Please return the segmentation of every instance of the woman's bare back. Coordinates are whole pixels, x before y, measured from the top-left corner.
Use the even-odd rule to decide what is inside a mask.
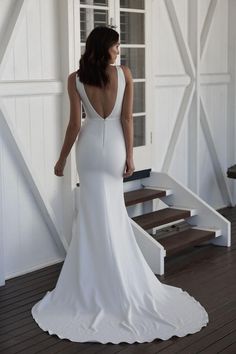
[[[104,119],[106,119],[111,113],[115,105],[116,100],[117,96],[118,86],[118,74],[115,66],[109,65],[108,69],[107,70],[110,80],[109,84],[104,88],[100,88],[95,86],[85,84],[84,86],[85,90],[86,93],[91,105],[92,105],[97,114]]]

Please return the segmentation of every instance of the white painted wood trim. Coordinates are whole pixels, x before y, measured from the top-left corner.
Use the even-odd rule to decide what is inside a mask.
[[[30,273],[38,270],[43,269],[50,266],[60,263],[64,261],[64,258],[57,258],[59,259],[54,259],[45,263],[39,264],[36,266],[34,266],[19,272],[15,272],[10,275],[6,277],[6,281],[7,280]]]
[[[145,13],[145,9],[137,9],[131,8],[133,9],[129,8],[120,8],[120,11],[132,13]]]
[[[60,20],[60,37],[61,59],[61,76],[64,88],[64,90],[61,98],[62,110],[62,135],[65,136],[66,129],[69,122],[69,112],[70,110],[69,99],[67,91],[67,81],[69,73],[74,72],[77,65],[77,60],[80,58],[76,58],[78,48],[76,47],[80,44],[74,42],[77,37],[78,39],[78,32],[75,33],[75,25],[80,26],[80,23],[75,24],[74,9],[76,5],[74,0],[59,0],[60,8],[59,7]],[[75,144],[72,148],[67,160],[63,182],[64,186],[63,191],[63,195],[65,218],[64,229],[67,234],[71,234],[72,228],[71,229],[73,218],[72,216],[75,208],[75,201],[73,189],[78,181],[75,160]],[[77,10],[75,14],[79,14]],[[61,141],[61,147],[63,142]]]
[[[122,42],[121,47],[122,48],[145,48],[146,46],[146,44],[123,44]]]
[[[199,170],[199,150],[200,152],[199,143],[199,123],[200,109],[199,105],[200,95],[200,48],[199,13],[199,1],[193,1],[189,3],[188,12],[188,20],[189,26],[188,39],[188,43],[190,50],[193,62],[195,66],[195,74],[192,79],[195,84],[195,89],[189,112],[187,130],[188,128],[188,146],[187,157],[188,161],[187,166],[187,172],[188,186],[195,192],[199,195],[199,180],[198,176]]]
[[[4,188],[5,188],[3,179],[2,168],[1,168],[3,165],[3,152],[1,148],[0,149],[0,188],[2,192],[0,195],[0,286],[4,285],[5,283],[5,274],[4,255],[4,241],[3,222],[4,196]]]
[[[61,81],[49,80],[39,80],[35,81],[1,81],[0,84],[0,96],[3,97],[19,96],[48,95],[59,95],[63,93],[63,84]]]
[[[187,75],[156,75],[154,79],[155,87],[161,88],[162,87],[184,87],[188,86],[191,82],[191,78]],[[230,84],[231,80],[232,80],[231,77],[230,73],[221,73],[201,74],[200,72],[199,76],[199,80],[201,85],[219,85]]]
[[[159,88],[164,87],[184,87],[188,86],[191,82],[191,78],[187,75],[156,75],[154,79],[154,86]]]
[[[94,9],[103,10],[108,10],[109,8],[110,7],[106,6],[92,5],[86,4],[80,4],[80,8]]]
[[[228,70],[231,76],[231,80],[229,84],[228,95],[228,101],[227,99],[228,107],[228,115],[227,138],[227,162],[228,168],[236,163],[236,24],[235,20],[236,8],[236,4],[235,0],[229,0],[228,7],[228,18],[229,42],[228,65]],[[236,201],[236,184],[235,180],[230,180],[229,178],[228,183],[231,188],[231,192],[233,196],[233,204],[235,207]]]
[[[228,73],[213,73],[209,74],[201,74],[200,77],[200,83],[203,85],[214,85],[229,84],[231,81],[231,75]]]
[[[155,274],[163,275],[164,273],[164,259],[166,255],[166,252],[163,246],[150,235],[143,229],[133,220],[130,218],[131,225],[135,235],[136,240],[141,251],[148,264],[154,273]]]

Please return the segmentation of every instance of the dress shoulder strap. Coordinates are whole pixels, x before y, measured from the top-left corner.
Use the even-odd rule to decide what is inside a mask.
[[[117,65],[118,71],[120,73],[120,77],[124,84],[126,83],[125,75],[123,70],[121,66],[122,65]]]

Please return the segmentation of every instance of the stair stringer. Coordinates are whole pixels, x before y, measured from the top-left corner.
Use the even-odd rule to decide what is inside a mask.
[[[133,220],[130,218],[131,225],[137,242],[140,249],[145,259],[149,266],[155,274],[162,275],[164,274],[164,261],[166,254],[166,252],[163,246],[151,236]]]
[[[180,206],[191,209],[193,208],[197,210],[197,215],[194,216],[188,219],[188,223],[191,225],[207,229],[212,229],[221,230],[221,235],[216,238],[209,241],[209,242],[220,246],[224,246],[231,247],[231,223],[213,208],[209,205],[197,195],[188,188],[167,174],[163,172],[151,171],[150,177],[145,178],[141,179],[141,182],[144,187],[159,188],[165,188],[170,189],[174,192],[172,194],[160,199],[169,206]]]

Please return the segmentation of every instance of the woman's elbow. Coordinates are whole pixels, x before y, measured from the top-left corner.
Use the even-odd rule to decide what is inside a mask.
[[[81,124],[76,122],[70,122],[68,125],[68,129],[73,132],[77,132],[78,133],[81,127]]]
[[[121,117],[122,122],[130,124],[130,122],[131,124],[133,120],[133,116],[130,112],[130,114],[122,114]]]

